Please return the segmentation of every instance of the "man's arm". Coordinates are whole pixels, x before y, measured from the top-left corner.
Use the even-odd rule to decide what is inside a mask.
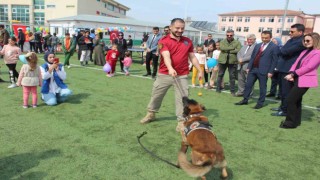
[[[169,75],[173,76],[173,77],[177,76],[177,74],[175,70],[174,68],[173,70],[172,63],[169,51],[165,50],[166,51],[162,51],[161,54],[164,60],[164,62],[168,70]]]

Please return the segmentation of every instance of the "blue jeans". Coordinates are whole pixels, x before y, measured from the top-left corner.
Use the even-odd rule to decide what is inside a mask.
[[[56,104],[64,102],[72,93],[73,92],[69,89],[63,89],[59,92],[61,93],[52,94],[54,93],[42,94],[42,97],[44,101],[47,105],[52,106],[56,105]]]

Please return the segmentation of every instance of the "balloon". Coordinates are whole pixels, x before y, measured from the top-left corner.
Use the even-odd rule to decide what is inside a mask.
[[[218,61],[214,58],[210,58],[209,60],[208,58],[207,64],[208,68],[212,68],[216,66],[218,63]]]
[[[26,59],[25,55],[19,55],[19,59],[23,64],[27,64],[28,63]]]
[[[43,27],[40,27],[39,30],[42,31],[43,29]]]
[[[45,32],[48,33],[49,32],[49,28],[45,28]]]
[[[30,31],[30,27],[27,27],[26,30],[29,31]]]
[[[111,71],[111,65],[110,67],[109,63],[106,63],[103,67],[103,71],[107,73]]]

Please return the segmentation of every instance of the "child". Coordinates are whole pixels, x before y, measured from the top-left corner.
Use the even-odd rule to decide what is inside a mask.
[[[124,64],[124,68],[125,74],[127,77],[129,74],[129,69],[132,63],[131,54],[131,52],[130,51],[126,51],[125,53],[125,57],[123,61],[121,62]]]
[[[48,50],[44,56],[44,60],[47,62],[40,67],[42,79],[43,81],[41,90],[42,98],[47,105],[52,106],[58,104],[56,103],[61,103],[67,100],[67,99],[72,93],[72,92],[64,82],[66,78],[66,73],[63,65],[59,63],[59,59],[55,58],[55,55],[51,52],[49,51]]]
[[[207,60],[211,59],[213,55],[213,53],[216,48],[215,43],[209,43],[207,47],[205,47],[206,51],[206,54]],[[209,82],[210,80],[211,74],[212,76],[211,67],[207,73],[205,70],[204,75],[205,81],[205,85],[207,88],[209,84],[210,86],[210,82]]]
[[[117,48],[117,45],[115,44],[113,44],[111,50],[108,51],[106,58],[106,62],[110,64],[111,68],[111,71],[107,73],[106,77],[113,77],[114,75],[117,61],[120,54]]]
[[[24,64],[21,69],[20,72],[17,84],[19,86],[23,85],[23,108],[28,108],[28,103],[30,91],[32,94],[32,107],[35,108],[37,107],[37,88],[38,84],[41,88],[42,82],[40,67],[37,65],[38,59],[36,53],[32,52],[29,53],[25,55],[25,56],[27,60],[28,64]]]
[[[214,84],[217,77],[217,74],[219,69],[218,65],[218,63],[215,67],[210,70],[211,72],[212,70],[212,74],[210,78],[210,83],[208,87],[208,89],[211,89],[215,87]],[[216,45],[216,50],[214,50],[212,54],[212,58],[216,59],[217,61],[221,52],[220,47],[220,42],[216,42],[215,47]],[[221,86],[222,90],[224,87],[224,82],[222,78]]]
[[[205,69],[207,72],[208,70],[208,68],[206,62],[206,53],[205,55],[203,47],[199,46],[195,49],[197,49],[195,55],[199,62],[200,67],[203,73]],[[195,80],[198,74],[198,70],[194,67],[193,66],[192,73],[193,71],[192,78],[192,87],[195,87]],[[203,86],[203,79],[201,79],[199,80],[200,88],[204,87]]]
[[[11,37],[10,39],[9,37],[9,44],[4,46],[2,50],[0,52],[1,55],[4,55],[4,61],[6,65],[9,69],[9,76],[11,83],[11,85],[7,87],[9,88],[13,88],[17,87],[16,82],[16,77],[17,79],[19,75],[16,69],[16,65],[18,60],[19,55],[21,54],[21,50],[20,49],[16,44],[17,40],[15,37]]]

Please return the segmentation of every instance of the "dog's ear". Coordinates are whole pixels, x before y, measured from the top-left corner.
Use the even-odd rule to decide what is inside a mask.
[[[204,111],[206,110],[206,107],[204,105],[200,104],[201,109]]]
[[[189,115],[191,110],[190,109],[188,106],[184,106],[183,114],[184,116],[188,116]]]
[[[188,103],[189,98],[185,96],[183,97],[182,98],[182,102],[185,107]]]

